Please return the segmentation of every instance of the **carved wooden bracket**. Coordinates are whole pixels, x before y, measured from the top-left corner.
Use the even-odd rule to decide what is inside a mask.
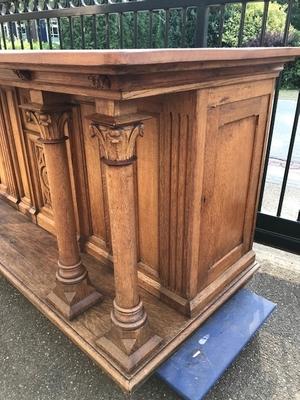
[[[97,89],[109,89],[111,86],[111,82],[108,76],[106,75],[100,75],[94,74],[96,75],[90,75],[89,74],[88,79],[91,83],[92,87],[96,88]]]
[[[32,79],[32,72],[29,70],[13,70],[13,73],[19,78],[24,81],[28,81]]]
[[[113,165],[122,165],[130,163],[135,159],[134,152],[137,136],[143,136],[144,130],[143,121],[152,117],[148,115],[138,115],[140,114],[118,117],[110,117],[99,114],[95,114],[87,118],[91,120],[90,129],[92,137],[98,137],[102,155],[106,163]]]

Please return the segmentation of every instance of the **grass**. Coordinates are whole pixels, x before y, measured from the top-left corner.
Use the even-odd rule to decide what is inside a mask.
[[[20,40],[14,40],[14,46],[15,50],[20,50],[22,49]],[[32,44],[33,50],[41,50],[40,48],[39,42],[37,41],[32,41]],[[24,50],[30,50],[30,44],[28,41],[24,40],[23,41],[23,46]],[[7,40],[6,41],[6,46],[7,50],[11,50],[13,49],[12,42]],[[45,42],[42,42],[42,46],[43,48],[42,50],[49,50],[50,48],[49,43]],[[52,48],[55,49],[59,49],[59,43],[52,42]],[[3,50],[4,48],[3,43],[1,43],[1,46]]]

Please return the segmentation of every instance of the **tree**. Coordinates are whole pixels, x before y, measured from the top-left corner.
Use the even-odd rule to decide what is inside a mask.
[[[183,24],[183,11],[179,9],[170,9],[168,14],[163,10],[137,12],[137,41],[134,40],[134,12],[125,13],[121,16],[117,14],[109,14],[107,18],[103,15],[78,17],[72,17],[72,31],[73,45],[74,49],[87,48],[135,48],[151,48],[171,47],[195,47],[196,17],[196,7],[187,8],[185,19],[185,28]],[[224,9],[224,24],[221,46],[226,47],[236,47],[238,43],[242,5],[238,4],[227,4]],[[264,7],[263,3],[247,3],[244,24],[242,46],[250,42],[260,38]],[[266,28],[267,34],[283,34],[285,26],[287,6],[275,2],[269,4],[269,8]],[[220,16],[220,7],[211,7],[209,15],[208,38],[208,46],[213,47],[219,46]],[[71,39],[70,18],[61,18],[62,35],[64,48],[71,48]],[[291,34],[295,38],[297,32],[293,25],[290,30]],[[166,42],[166,27],[168,27],[168,34]],[[122,47],[121,38],[123,42]]]
[[[242,8],[241,4],[229,4],[225,7],[224,14],[224,24],[222,40],[222,45],[226,47],[236,47],[238,43],[241,16]],[[260,39],[264,8],[264,3],[248,3],[246,9],[244,24],[242,45],[246,45],[249,41],[259,39]],[[270,3],[269,8],[266,29],[267,33],[283,34],[285,28],[286,16],[286,10],[287,6],[276,3]],[[214,46],[218,43],[220,14],[219,10],[215,10],[210,16],[209,25],[209,41],[210,45]],[[296,29],[292,26],[290,30],[291,35],[296,34]]]

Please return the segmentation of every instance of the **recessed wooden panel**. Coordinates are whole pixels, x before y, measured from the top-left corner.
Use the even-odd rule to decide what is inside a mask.
[[[51,196],[47,174],[47,170],[43,148],[42,144],[38,142],[39,135],[35,132],[24,130],[27,150],[26,154],[28,159],[31,183],[33,190],[33,199],[32,197],[33,206],[37,215],[37,223],[47,230],[53,233],[55,232],[54,228],[53,213],[52,211]]]
[[[269,104],[269,95],[250,98],[246,100],[234,101],[234,95],[224,97],[224,92],[222,98],[228,99],[226,104],[221,104],[208,110],[204,170],[204,183],[201,204],[201,237],[198,282],[199,289],[204,287],[214,280],[228,268],[250,250],[252,230],[249,224],[250,203],[253,210],[257,196],[259,177],[258,171],[262,158],[266,126],[266,116]]]
[[[155,114],[151,120],[145,121],[144,136],[137,139],[137,150],[136,177],[138,218],[139,259],[151,275],[158,276],[159,262],[159,258],[158,243],[159,239],[158,234],[158,204],[159,182],[159,138],[160,134],[159,125],[159,116]]]
[[[202,241],[207,244],[206,250],[207,260],[210,268],[220,259],[236,247],[243,242],[243,232],[245,208],[249,183],[249,178],[257,119],[256,115],[247,118],[232,122],[225,125],[219,129],[216,143],[217,151],[215,157],[214,175],[212,183],[214,187],[212,195],[205,200],[205,203],[209,203],[208,207],[203,206],[203,218],[202,223],[206,228],[206,234],[203,233]],[[206,237],[210,239],[206,241]]]
[[[2,167],[1,194],[4,195],[14,206],[18,203],[20,196],[20,181],[18,178],[18,165],[16,162],[16,157],[14,144],[12,136],[11,127],[10,121],[8,117],[8,108],[6,96],[4,89],[0,89],[0,151],[1,155]]]
[[[100,156],[100,150],[97,137],[92,137],[89,128],[89,122],[85,117],[92,114],[95,112],[95,107],[93,104],[83,103],[79,106],[81,110],[83,143],[84,147],[86,167],[86,176],[88,188],[88,198],[90,209],[90,234],[95,241],[96,239],[97,245],[109,251],[109,244],[110,240],[109,233],[109,226],[108,213],[105,209],[105,198],[106,194],[105,187],[105,177],[104,170],[105,166],[102,162]]]
[[[20,119],[17,98],[17,92],[15,88],[6,88],[5,90],[7,105],[7,110],[9,114],[9,118],[11,126],[12,137],[15,149],[16,159],[15,161],[17,165],[15,168],[19,179],[19,191],[21,200],[19,204],[19,208],[21,212],[26,212],[30,209],[32,205],[30,188],[28,178],[28,166],[26,160],[24,156],[24,141]]]

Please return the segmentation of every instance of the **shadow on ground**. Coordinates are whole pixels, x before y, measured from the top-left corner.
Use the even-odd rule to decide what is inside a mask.
[[[126,398],[109,378],[103,373],[55,327],[45,318],[20,294],[2,278],[0,278],[0,400],[122,400]],[[276,303],[278,308],[258,334],[244,350],[207,397],[207,400],[249,400],[253,399],[268,400],[300,400],[299,350],[300,346],[299,334],[300,330],[299,299],[300,286],[291,277],[289,273],[285,279],[281,273],[280,278],[266,273],[257,273],[248,286],[250,289]],[[169,400],[180,399],[168,387],[153,376],[132,396],[132,400],[164,399]]]

